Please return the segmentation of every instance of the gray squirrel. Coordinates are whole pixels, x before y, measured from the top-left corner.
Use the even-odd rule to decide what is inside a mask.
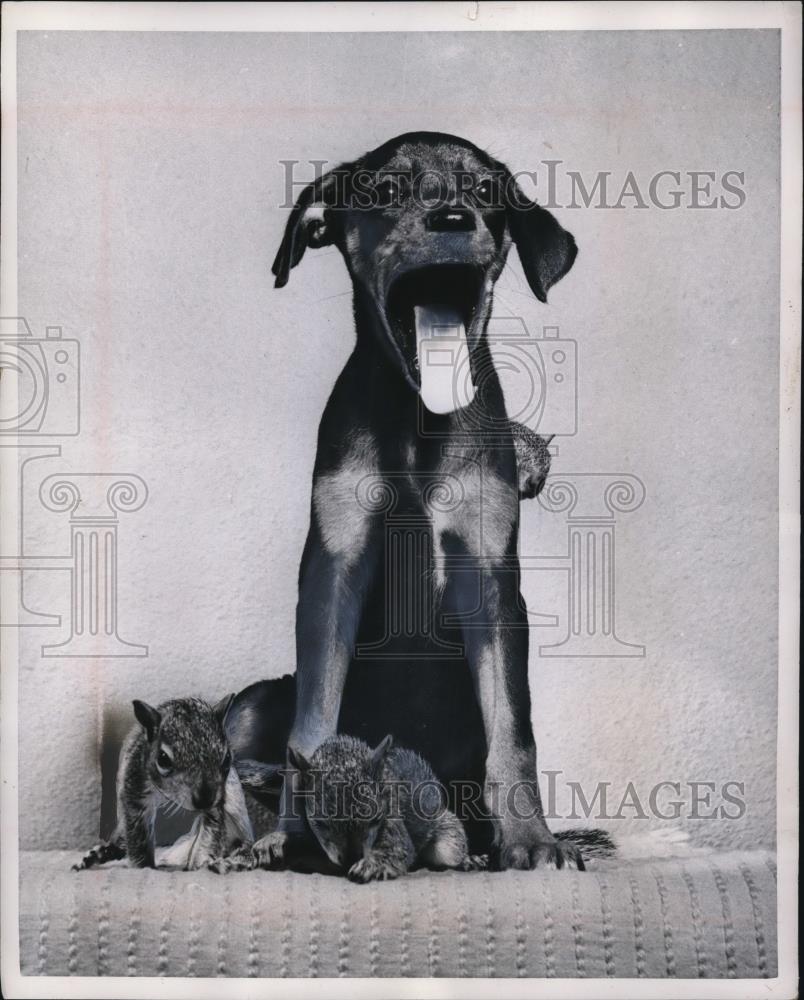
[[[117,776],[117,824],[111,837],[92,848],[72,869],[82,870],[126,857],[133,867],[156,867],[155,822],[158,811],[192,810],[199,813],[189,834],[179,838],[173,846],[161,852],[160,865],[196,870],[236,849],[250,847],[254,836],[243,788],[263,790],[275,776],[276,768],[249,759],[235,761],[226,730],[226,719],[235,695],[230,694],[213,707],[197,697],[170,700],[155,708],[140,700],[132,702],[138,724],[129,732],[122,746]]]
[[[359,739],[341,734],[323,742],[309,760],[289,747],[289,763],[299,771],[305,795],[305,809],[310,830],[333,865],[355,882],[394,879],[414,868],[477,870],[487,867],[487,857],[470,855],[465,830],[457,816],[447,808],[445,792],[428,763],[416,752],[394,745],[388,734],[375,749]]]
[[[466,832],[459,818],[447,808],[446,795],[430,765],[419,754],[394,745],[388,734],[374,750],[362,739],[340,734],[323,742],[308,760],[292,746],[288,748],[288,766],[299,774],[297,789],[303,799],[305,817],[311,840],[317,843],[331,867],[322,869],[346,876],[358,883],[398,878],[416,867],[469,871],[486,869],[487,856],[470,855]],[[260,862],[259,853],[246,849],[235,851],[212,868],[220,872],[255,868]],[[295,859],[287,858],[293,868]]]

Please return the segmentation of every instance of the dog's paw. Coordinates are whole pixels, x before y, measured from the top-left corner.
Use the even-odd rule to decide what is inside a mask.
[[[371,881],[378,881],[395,879],[405,873],[396,866],[390,860],[372,855],[368,855],[353,864],[346,876],[352,881],[360,883],[367,883]]]
[[[571,843],[545,839],[539,841],[504,843],[498,849],[495,868],[529,870],[539,868],[557,870],[564,869],[584,871],[585,867],[581,853],[577,846]]]
[[[268,834],[253,844],[251,851],[254,861],[254,867],[269,869],[279,867],[284,863],[288,835],[282,831],[275,831]]]

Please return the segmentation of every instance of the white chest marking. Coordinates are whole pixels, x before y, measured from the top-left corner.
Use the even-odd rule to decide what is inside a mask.
[[[493,473],[485,472],[474,466],[464,466],[460,468],[443,468],[449,483],[459,482],[460,488],[456,502],[444,505],[431,503],[428,510],[432,526],[436,584],[442,588],[445,582],[445,560],[440,537],[447,530],[458,536],[470,554],[479,557],[485,565],[503,556],[515,522],[518,498],[514,489]],[[456,495],[453,487],[452,496]]]
[[[350,566],[362,553],[365,543],[372,510],[361,500],[359,486],[366,477],[379,474],[379,465],[376,446],[370,434],[365,432],[355,435],[346,458],[336,470],[318,478],[314,487],[313,504],[315,515],[325,548],[332,555],[342,559]]]

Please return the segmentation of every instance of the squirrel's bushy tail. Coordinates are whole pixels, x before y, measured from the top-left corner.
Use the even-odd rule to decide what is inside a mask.
[[[617,853],[617,847],[608,833],[601,829],[582,829],[578,828],[554,832],[557,840],[570,841],[577,845],[585,859],[598,858],[611,858]]]
[[[616,857],[622,860],[658,859],[691,857],[708,854],[711,849],[694,845],[690,840],[689,833],[682,828],[676,826],[649,830],[636,834],[618,834],[615,841],[606,831],[599,829],[571,829],[554,832],[555,837],[561,841],[571,841],[579,848],[585,859],[599,859]]]

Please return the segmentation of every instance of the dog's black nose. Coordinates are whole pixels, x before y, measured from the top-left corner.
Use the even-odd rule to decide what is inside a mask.
[[[426,218],[426,230],[437,232],[467,232],[474,231],[476,227],[474,213],[468,209],[457,207],[444,207],[431,211]]]

